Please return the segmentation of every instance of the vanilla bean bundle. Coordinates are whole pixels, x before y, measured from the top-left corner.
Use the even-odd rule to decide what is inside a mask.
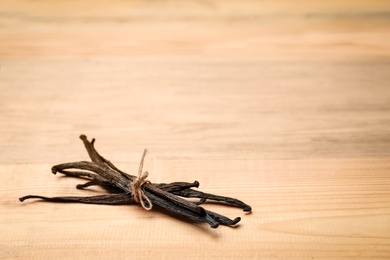
[[[146,180],[148,173],[142,171],[144,159],[146,155],[146,149],[142,157],[139,169],[138,176],[128,174],[120,170],[114,165],[99,154],[94,147],[95,138],[90,143],[85,135],[79,136],[83,142],[92,162],[84,161],[59,164],[52,167],[52,171],[55,175],[57,172],[74,177],[79,177],[90,181],[86,183],[77,185],[77,189],[83,189],[93,185],[100,185],[104,187],[114,188],[114,192],[106,195],[82,197],[76,196],[47,197],[36,195],[28,195],[18,199],[22,201],[35,198],[52,202],[77,202],[81,203],[113,205],[139,203],[144,209],[149,210],[154,206],[160,207],[171,213],[196,221],[208,223],[213,228],[223,225],[231,226],[236,224],[240,221],[240,217],[232,219],[211,211],[207,210],[199,206],[208,200],[217,201],[242,208],[246,212],[251,212],[251,207],[243,202],[233,198],[205,193],[191,188],[198,188],[199,182],[196,181],[192,183],[184,182],[175,182],[167,184],[163,183],[152,183]],[[198,198],[200,201],[192,202],[183,198]]]

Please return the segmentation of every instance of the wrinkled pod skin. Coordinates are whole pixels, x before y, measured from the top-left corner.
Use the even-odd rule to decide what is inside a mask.
[[[27,199],[38,199],[50,202],[74,202],[92,204],[115,205],[123,205],[135,203],[134,194],[131,183],[137,179],[136,176],[125,173],[99,154],[94,147],[95,139],[89,141],[85,135],[81,135],[80,138],[83,142],[92,162],[85,161],[66,163],[56,165],[52,167],[52,174],[60,173],[67,176],[76,177],[90,180],[84,184],[78,184],[75,188],[82,189],[95,185],[98,185],[111,190],[111,193],[103,195],[82,197],[74,196],[48,197],[36,195],[27,195],[18,200],[23,201]],[[216,228],[220,225],[234,226],[242,219],[239,217],[232,219],[211,211],[205,209],[200,205],[209,200],[215,201],[241,208],[246,212],[251,212],[251,207],[238,199],[206,193],[191,188],[199,188],[199,182],[196,181],[192,183],[184,182],[175,182],[167,184],[163,183],[153,183],[147,182],[142,185],[142,192],[148,199],[152,205],[147,206],[156,206],[179,217],[195,221],[208,223],[212,228]],[[200,200],[196,202],[189,201],[183,198],[197,198]],[[142,164],[146,152],[144,152],[140,167],[140,173],[142,170]],[[149,203],[143,200],[143,203]]]

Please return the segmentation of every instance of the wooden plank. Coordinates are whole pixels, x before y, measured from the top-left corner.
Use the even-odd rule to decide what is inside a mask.
[[[265,159],[343,157],[372,157],[385,156],[390,153],[390,83],[389,64],[381,62],[267,62],[263,61],[251,62],[184,60],[105,60],[3,61],[2,76],[0,139],[4,149],[0,149],[0,162],[5,163],[55,163],[84,156],[78,136],[83,133],[96,139],[117,162],[128,162],[130,153],[137,156],[147,147],[155,156],[186,156],[247,155]]]
[[[79,180],[50,175],[50,164],[1,165],[1,178],[3,196],[0,202],[2,239],[0,258],[27,258],[31,259],[54,258],[79,258],[106,259],[108,255],[112,258],[121,259],[135,258],[140,259],[160,258],[173,259],[202,259],[206,258],[233,259],[285,258],[300,259],[322,258],[387,259],[390,255],[390,210],[389,206],[390,168],[389,158],[383,159],[271,160],[266,161],[246,158],[184,158],[156,159],[148,158],[147,163],[151,181],[171,180],[200,181],[202,190],[230,195],[241,198],[253,206],[253,214],[245,214],[239,209],[209,204],[204,206],[232,217],[239,216],[243,219],[237,228],[220,227],[215,230],[204,224],[195,224],[179,220],[155,211],[149,212],[136,205],[126,206],[109,206],[28,202],[20,203],[16,198],[27,193],[50,195],[79,194],[89,195],[102,192],[94,189],[88,192],[74,189]],[[137,164],[129,164],[124,167],[136,170]]]
[[[359,59],[370,60],[374,59],[387,60],[390,54],[390,43],[389,15],[390,5],[388,1],[328,1],[321,3],[312,3],[312,1],[195,1],[187,3],[180,1],[114,1],[98,1],[68,1],[54,5],[44,1],[35,2],[27,1],[0,1],[0,43],[0,58],[48,58],[59,57],[63,58],[126,57],[174,57],[179,58],[188,57],[241,59],[280,60],[290,59],[321,60]]]

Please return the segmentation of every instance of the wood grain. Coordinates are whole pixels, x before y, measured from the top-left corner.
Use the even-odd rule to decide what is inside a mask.
[[[144,1],[90,1],[23,1],[0,0],[0,233],[0,259],[155,259],[390,259],[390,33],[390,1],[218,1]],[[78,136],[82,133],[95,138],[100,152],[126,171],[134,174],[144,147],[150,151],[146,164],[152,182],[190,181],[199,180],[202,190],[239,198],[250,204],[254,211],[248,215],[235,208],[211,204],[205,206],[232,217],[239,216],[243,219],[237,228],[221,227],[213,231],[206,225],[186,222],[155,211],[149,213],[137,206],[103,206],[31,202],[21,203],[17,199],[25,194],[56,195],[101,194],[99,189],[81,191],[74,189],[79,180],[51,175],[50,168],[53,164],[88,159]]]
[[[16,197],[26,193],[51,195],[70,194],[97,194],[97,189],[86,192],[76,191],[75,185],[81,181],[50,175],[49,165],[39,164],[17,165],[3,165],[1,171],[7,173],[1,175],[1,183],[5,186],[1,205],[2,219],[0,226],[3,233],[1,255],[5,258],[83,258],[106,259],[108,254],[116,258],[131,258],[146,259],[151,257],[197,259],[211,258],[228,259],[290,258],[297,259],[326,258],[371,258],[387,259],[390,255],[389,237],[390,231],[389,159],[272,160],[260,160],[243,158],[169,159],[149,159],[148,166],[155,181],[185,180],[190,181],[196,179],[201,182],[202,190],[228,194],[243,198],[254,208],[253,214],[245,214],[239,209],[207,204],[207,208],[213,209],[232,217],[241,216],[243,222],[236,228],[221,227],[214,230],[205,225],[185,222],[154,211],[148,212],[137,206],[112,206],[68,204],[56,204],[33,202],[20,204]],[[126,168],[137,168],[137,164],[127,164]]]
[[[177,58],[190,57],[217,60],[221,58],[225,59],[266,60],[304,59],[337,60],[343,59],[388,60],[390,55],[389,12],[390,4],[387,0],[357,1],[324,1],[313,3],[307,0],[289,1],[231,1],[212,0],[183,2],[178,0],[160,1],[149,1],[141,0],[129,2],[124,0],[108,1],[73,0],[53,5],[45,1],[2,1],[0,3],[1,16],[0,21],[0,58],[25,58],[82,57],[86,58],[107,57],[165,58]]]

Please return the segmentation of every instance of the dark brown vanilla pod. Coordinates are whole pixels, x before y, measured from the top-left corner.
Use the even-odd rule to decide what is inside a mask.
[[[75,187],[78,189],[83,189],[95,185],[99,185],[105,188],[111,188],[111,193],[105,195],[81,197],[73,196],[48,197],[36,195],[29,195],[19,198],[22,202],[27,199],[38,199],[50,202],[75,202],[91,204],[118,205],[138,203],[146,210],[150,210],[156,206],[181,217],[196,221],[208,223],[213,228],[223,225],[231,226],[237,224],[241,219],[238,217],[232,220],[222,215],[205,209],[200,205],[208,200],[215,201],[242,208],[246,212],[251,212],[251,207],[243,202],[234,198],[205,193],[191,188],[199,188],[199,182],[196,181],[192,183],[184,182],[175,182],[167,184],[163,183],[152,183],[147,180],[148,172],[143,171],[143,164],[147,151],[144,151],[139,167],[138,176],[128,174],[120,170],[109,161],[100,155],[94,147],[95,139],[92,139],[90,143],[85,135],[80,136],[92,162],[83,161],[59,164],[52,167],[52,171],[55,175],[58,172],[67,176],[75,177],[90,180],[84,184],[80,184]],[[184,198],[199,198],[197,202],[188,201]]]

